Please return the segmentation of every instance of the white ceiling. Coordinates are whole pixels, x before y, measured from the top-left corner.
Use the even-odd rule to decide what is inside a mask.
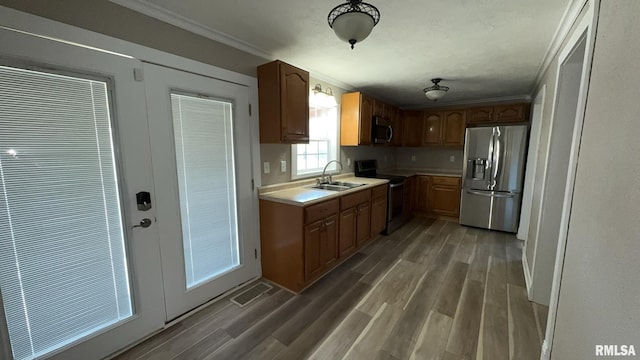
[[[223,1],[201,0],[111,0],[120,4],[201,33],[214,35],[218,40],[226,35],[226,41],[256,54],[282,60],[311,71],[312,75],[331,79],[404,107],[415,107],[432,105],[424,96],[422,89],[430,84],[430,78],[440,77],[444,79],[441,84],[452,88],[442,102],[457,102],[529,95],[539,69],[570,0],[409,0],[399,1],[367,0],[381,11],[381,20],[368,38],[351,50],[348,44],[339,41],[327,24],[327,15],[331,9],[343,1],[311,0],[243,0]]]

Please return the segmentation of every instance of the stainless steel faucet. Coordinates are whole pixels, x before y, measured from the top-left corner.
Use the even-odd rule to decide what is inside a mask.
[[[330,173],[328,176],[328,182],[327,180],[327,176],[325,175],[327,167],[332,163],[335,162],[340,165],[340,170],[343,170],[343,166],[341,162],[337,160],[330,160],[325,166],[323,170],[322,175],[319,179],[316,179],[317,184],[330,183],[332,182],[332,176]]]

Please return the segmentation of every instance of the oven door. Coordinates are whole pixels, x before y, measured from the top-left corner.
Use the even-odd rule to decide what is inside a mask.
[[[392,232],[403,224],[404,224],[403,207],[404,183],[399,183],[397,184],[390,184],[388,191],[388,198],[387,221],[387,227],[384,233],[388,234]]]

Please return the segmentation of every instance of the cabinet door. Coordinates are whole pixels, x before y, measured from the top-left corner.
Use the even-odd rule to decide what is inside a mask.
[[[361,96],[360,117],[359,144],[360,145],[371,145],[371,131],[373,115],[373,106],[374,100],[366,95],[362,94]]]
[[[410,177],[406,178],[405,182],[403,198],[405,200],[403,203],[403,215],[406,217],[410,217],[413,210],[414,204],[414,191],[416,184],[416,179],[415,175]]]
[[[429,182],[429,176],[417,176],[417,188],[416,193],[417,197],[416,200],[415,209],[419,211],[424,212],[428,211]]]
[[[305,226],[304,245],[304,265],[305,281],[308,281],[320,274],[323,268],[323,263],[321,257],[321,233],[324,227],[324,218],[311,224]]]
[[[495,115],[495,122],[524,122],[528,120],[525,117],[525,112],[526,104],[520,104],[498,105],[494,107]]]
[[[357,215],[356,224],[356,243],[357,247],[360,247],[370,239],[371,228],[370,215],[371,210],[371,206],[369,201],[368,201],[357,206],[356,217]]]
[[[403,125],[403,134],[402,145],[409,147],[417,147],[422,145],[422,135],[423,113],[420,111],[404,111],[401,116]]]
[[[487,107],[479,107],[468,109],[466,119],[468,124],[484,123],[493,122],[493,107],[489,106]]]
[[[377,197],[372,200],[371,213],[371,237],[378,235],[382,231],[383,231],[386,225],[386,215],[387,201],[386,197]]]
[[[436,112],[434,113],[425,113],[423,124],[423,137],[422,141],[423,145],[441,145],[441,136],[442,114],[441,112]]]
[[[464,110],[453,110],[451,111],[445,111],[443,114],[443,145],[448,146],[464,146],[465,122],[465,114]]]
[[[385,117],[384,108],[385,110],[385,104],[381,101],[377,99],[374,99],[373,104],[373,116],[376,116]]]
[[[321,255],[322,265],[326,267],[331,267],[337,261],[338,253],[338,246],[337,242],[338,238],[337,213],[324,219],[324,228],[320,235],[321,243]]]
[[[455,217],[459,216],[460,194],[460,187],[454,186],[432,185],[430,189],[429,198],[430,207],[432,212],[443,215]]]
[[[356,217],[355,215],[356,211],[354,207],[349,209],[345,210],[340,213],[339,232],[339,257],[344,257],[352,253],[356,248]]]
[[[393,136],[390,145],[395,146],[401,146],[402,144],[403,132],[402,119],[400,116],[400,110],[394,106],[390,106],[386,105],[385,110],[388,106],[391,109],[390,114],[391,124],[393,132]]]
[[[292,66],[285,63],[280,63],[281,69],[280,73],[281,79],[281,109],[282,113],[281,124],[282,141],[309,141],[309,108],[308,104],[309,88],[309,76],[307,72]]]

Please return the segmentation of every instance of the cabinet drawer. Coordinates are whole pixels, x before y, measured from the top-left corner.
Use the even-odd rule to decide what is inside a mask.
[[[305,210],[305,223],[308,224],[316,221],[326,217],[332,214],[337,213],[338,209],[338,199],[334,199],[318,204],[306,207]]]
[[[460,184],[460,178],[456,177],[448,177],[436,176],[432,176],[432,184],[435,185],[444,185],[459,186]]]
[[[376,187],[372,189],[372,193],[371,197],[374,198],[382,197],[386,197],[387,193],[387,185],[385,184],[386,185],[381,185]]]
[[[369,201],[371,198],[371,189],[360,191],[356,193],[344,196],[340,200],[340,209],[345,209],[353,207],[363,202]]]

